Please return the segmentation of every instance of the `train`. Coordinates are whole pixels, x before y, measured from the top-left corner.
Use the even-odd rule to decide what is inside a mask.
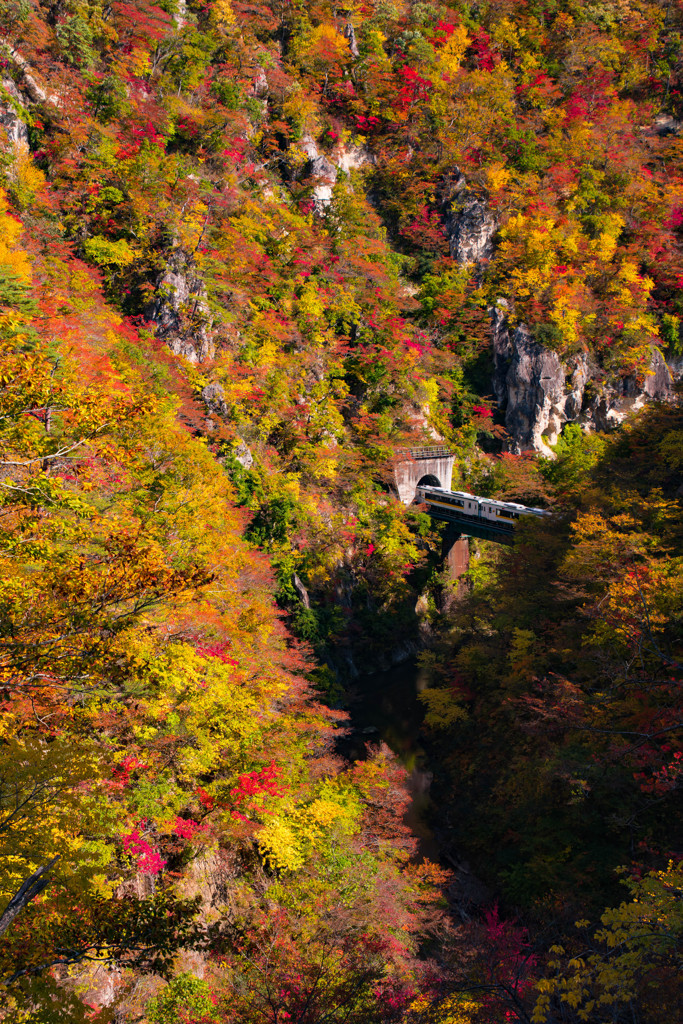
[[[551,513],[546,510],[474,495],[465,492],[453,491],[430,485],[419,485],[416,489],[416,501],[427,505],[444,517],[450,512],[454,519],[468,517],[478,520],[486,520],[500,529],[513,530],[517,519],[523,516],[548,517]]]

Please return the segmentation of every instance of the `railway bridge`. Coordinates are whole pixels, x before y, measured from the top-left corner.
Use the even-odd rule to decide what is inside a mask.
[[[442,558],[452,578],[456,580],[469,569],[469,537],[476,537],[502,544],[513,544],[513,528],[487,520],[473,520],[472,516],[465,516],[456,508],[431,506],[428,512],[432,518],[447,523],[442,542]],[[398,449],[395,454],[394,467],[394,483],[400,499],[406,505],[412,504],[418,486],[426,485],[450,490],[455,456],[446,446],[429,446]]]
[[[394,462],[394,481],[400,500],[407,505],[412,504],[418,486],[426,485],[450,490],[455,458],[454,453],[446,446],[433,446],[397,449]],[[455,508],[431,507],[428,513],[432,518],[450,524],[444,536],[451,539],[451,546],[459,536],[470,536],[505,544],[513,544],[513,531],[508,525],[485,520],[475,521]]]

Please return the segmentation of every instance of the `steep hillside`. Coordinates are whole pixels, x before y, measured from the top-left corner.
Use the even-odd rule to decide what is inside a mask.
[[[405,863],[413,842],[400,821],[406,798],[401,773],[385,751],[356,766],[344,766],[332,751],[339,715],[310,700],[304,657],[280,623],[266,561],[244,540],[244,515],[235,508],[233,487],[204,440],[187,431],[172,363],[103,304],[96,276],[77,260],[54,254],[43,261],[17,246],[20,226],[5,206],[1,212],[3,285],[2,330],[2,744],[0,748],[0,827],[3,942],[0,955],[3,1019],[81,1019],[87,1007],[111,1006],[126,1016],[142,1011],[163,977],[177,975],[182,995],[186,969],[220,977],[229,1021],[261,1020],[273,984],[291,988],[282,1010],[312,998],[350,1020],[381,1016],[385,1002],[406,1003],[427,968],[415,960],[418,933],[432,925],[428,908],[438,897],[439,870]],[[276,972],[263,984],[259,957]]]
[[[193,420],[233,468],[242,502],[257,514],[253,531],[276,559],[280,597],[296,612],[298,630],[329,660],[340,645],[368,662],[380,619],[388,651],[411,632],[412,608],[431,571],[407,579],[430,545],[415,542],[403,513],[383,498],[396,446],[444,437],[468,460],[470,485],[484,489],[491,468],[472,447],[478,435],[489,448],[549,450],[564,422],[580,420],[607,430],[648,396],[667,397],[672,381],[659,350],[675,362],[680,356],[678,296],[678,9],[673,5],[504,4],[351,8],[149,4],[7,4],[3,88],[9,194],[31,224],[37,248],[59,245],[100,273],[106,295],[125,316],[141,318],[183,363],[187,390],[204,398],[206,417]],[[301,608],[292,574],[314,595],[311,608]],[[375,635],[369,643],[368,607]]]
[[[304,1024],[405,1021],[468,1024],[532,1019],[664,1022],[677,1017],[680,749],[680,430],[677,382],[683,363],[680,2],[545,0],[335,5],[227,0],[5,0],[0,9],[0,401],[2,529],[0,784],[1,1019]],[[385,748],[350,766],[335,752],[348,680],[416,652],[429,636],[427,714],[445,854],[465,850],[503,908],[467,909],[444,871],[419,859],[404,820],[405,776]],[[394,498],[391,473],[398,449],[439,442],[456,452],[455,485],[554,508],[552,526],[531,528],[508,556],[484,551],[472,566],[465,602],[444,601],[440,527]],[[658,946],[639,935],[631,902],[584,961],[573,922],[616,902],[612,870],[630,859],[632,893],[666,932]],[[627,957],[621,988],[609,974],[613,949]]]

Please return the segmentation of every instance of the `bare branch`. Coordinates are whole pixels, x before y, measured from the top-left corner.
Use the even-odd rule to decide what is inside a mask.
[[[0,936],[4,933],[18,913],[28,905],[48,884],[50,880],[43,877],[45,873],[54,866],[61,855],[57,855],[47,864],[38,868],[22,885],[13,897],[0,917]]]

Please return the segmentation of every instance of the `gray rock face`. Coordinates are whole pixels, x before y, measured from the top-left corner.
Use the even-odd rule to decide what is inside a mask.
[[[313,197],[318,211],[323,210],[332,200],[333,190],[337,177],[337,168],[329,161],[325,155],[321,154],[315,141],[311,136],[304,136],[301,143],[301,147],[308,157],[308,163],[305,170],[306,176],[316,181],[313,191]]]
[[[26,101],[15,84],[11,79],[3,78],[0,82],[1,87],[0,94],[0,125],[6,135],[10,147],[15,150],[22,148],[28,149],[29,138],[27,126],[16,109],[26,106]]]
[[[260,99],[264,99],[268,97],[269,93],[269,85],[265,71],[262,67],[258,67],[255,75],[250,93],[254,97]]]
[[[347,40],[351,55],[355,58],[359,57],[359,51],[354,28],[351,22],[347,22],[342,33]]]
[[[367,150],[352,146],[339,146],[333,153],[330,159],[321,153],[315,140],[309,135],[304,135],[301,141],[301,147],[309,159],[304,172],[305,176],[316,180],[313,192],[313,198],[318,212],[322,213],[332,200],[333,190],[340,170],[348,173],[352,170],[371,163],[373,159]]]
[[[643,388],[644,392],[652,399],[659,400],[665,400],[672,397],[673,374],[659,349],[653,348],[650,366],[650,374],[645,377]]]
[[[564,364],[556,353],[533,341],[527,327],[522,324],[510,331],[507,321],[505,303],[500,303],[491,312],[494,369],[492,387],[499,407],[505,409],[505,425],[510,437],[510,446],[514,451],[535,450],[550,456],[563,426],[569,422],[578,422],[588,430],[609,431],[622,423],[630,413],[640,408],[649,400],[666,400],[672,397],[672,375],[660,351],[653,348],[649,373],[640,381],[633,376],[603,383],[597,396],[587,399],[586,386],[595,371],[585,354],[572,356]]]
[[[564,390],[565,374],[557,354],[533,342],[525,325],[519,325],[508,338],[509,361],[504,380],[506,403],[505,425],[508,432],[520,449],[530,449],[550,453],[548,443],[554,444],[564,417]],[[499,379],[503,362],[499,358]],[[501,394],[500,380],[495,391]]]
[[[295,572],[292,577],[292,583],[304,608],[310,609],[310,598],[306,587]]]
[[[673,379],[672,374],[660,351],[653,347],[649,373],[640,381],[633,375],[606,384],[602,390],[601,394],[588,403],[584,411],[584,418],[588,426],[603,431],[608,431],[617,427],[626,419],[629,414],[641,408],[650,400],[666,401],[673,397]]]
[[[215,351],[211,334],[212,323],[203,282],[194,273],[185,254],[176,254],[168,268],[159,278],[155,297],[146,310],[147,317],[157,324],[157,334],[168,346],[174,354],[182,356],[194,364],[214,357]]]
[[[11,61],[21,80],[22,89],[33,103],[43,103],[47,101],[59,106],[59,100],[57,96],[49,96],[37,83],[31,72],[32,68],[19,52],[8,44],[7,40],[2,39],[4,55]]]
[[[187,7],[186,0],[177,0],[175,12],[173,16],[174,23],[177,31],[181,31],[183,27],[187,24]]]
[[[230,414],[230,410],[226,401],[224,387],[218,382],[214,382],[207,385],[202,389],[201,393],[207,412],[228,419]],[[246,443],[240,439],[239,443],[233,450],[232,455],[245,469],[249,469],[254,463],[254,458],[251,451]]]
[[[497,403],[500,408],[505,408],[507,401],[507,391],[506,378],[512,356],[513,347],[508,328],[507,313],[508,305],[506,299],[499,299],[497,305],[490,310],[491,319],[492,346],[494,369],[492,380],[492,388]]]
[[[674,135],[679,135],[681,131],[681,122],[672,116],[664,114],[659,114],[653,121],[651,125],[642,127],[644,134],[653,137],[664,137]]]
[[[228,416],[228,407],[226,402],[224,389],[220,383],[215,382],[207,385],[201,390],[201,396],[209,412],[219,415]]]
[[[254,464],[254,458],[251,451],[245,442],[242,440],[234,451],[234,457],[245,469],[249,469]]]
[[[456,177],[444,206],[444,221],[452,258],[462,265],[473,263],[492,256],[494,247],[493,238],[497,229],[496,219],[485,200],[475,194],[468,188],[465,177],[456,169]]]

